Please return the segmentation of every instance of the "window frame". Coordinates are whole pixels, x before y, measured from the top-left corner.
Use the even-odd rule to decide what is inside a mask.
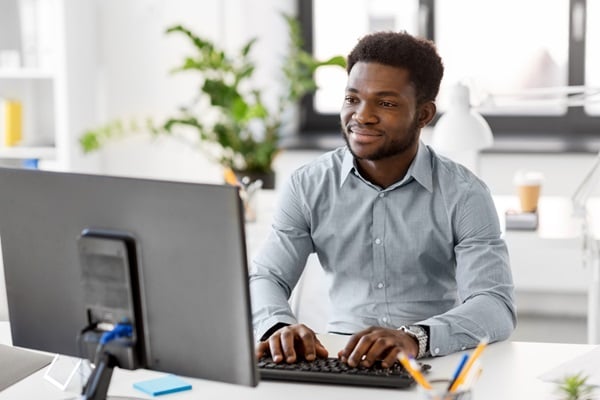
[[[568,107],[564,115],[543,116],[535,115],[484,115],[490,125],[496,139],[492,151],[538,152],[542,151],[598,151],[600,147],[600,116],[591,115],[586,113],[583,106]],[[300,104],[300,123],[297,143],[313,143],[303,147],[314,147],[314,143],[319,143],[321,138],[330,137],[334,134],[339,136],[339,115],[319,113],[314,108],[314,95],[304,96]],[[568,85],[584,85],[585,75],[586,17],[583,22],[583,38],[577,41],[574,36],[573,21],[575,9],[579,6],[586,10],[586,0],[569,0],[569,40],[568,63]],[[313,0],[297,0],[298,16],[301,25],[305,49],[309,52],[313,53]],[[420,29],[421,35],[435,41],[435,0],[418,0],[424,16],[424,25]],[[439,113],[431,124],[433,127],[439,117]]]

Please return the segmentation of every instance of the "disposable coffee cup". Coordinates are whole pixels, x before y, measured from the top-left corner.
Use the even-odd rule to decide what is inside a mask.
[[[529,213],[537,211],[541,188],[543,181],[543,176],[540,172],[521,170],[516,173],[514,179],[514,183],[516,187],[520,202],[520,207],[522,212],[527,212]]]

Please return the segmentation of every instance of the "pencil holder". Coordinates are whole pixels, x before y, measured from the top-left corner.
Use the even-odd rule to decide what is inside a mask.
[[[429,389],[419,388],[422,394],[421,398],[425,400],[471,400],[473,399],[471,390],[459,390],[452,392],[448,392],[448,387],[451,381],[443,379],[438,380],[432,380],[429,382],[433,388]]]

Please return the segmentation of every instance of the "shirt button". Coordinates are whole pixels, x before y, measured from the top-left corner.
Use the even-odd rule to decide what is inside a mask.
[[[385,197],[385,193],[380,193],[379,196],[381,198]]]
[[[466,347],[464,346],[460,348],[462,349],[460,350],[466,350]]]
[[[377,284],[377,287],[380,289],[382,289],[384,286],[385,285],[381,282]]]
[[[434,350],[434,354],[439,354],[440,350],[439,348],[435,348]]]
[[[381,239],[380,238],[376,238],[375,241],[375,243],[379,245],[380,243],[381,245]]]
[[[387,323],[388,319],[387,317],[383,317],[382,320],[384,323]]]

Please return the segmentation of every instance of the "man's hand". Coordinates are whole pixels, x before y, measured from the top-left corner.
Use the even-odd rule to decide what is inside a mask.
[[[393,365],[397,358],[398,353],[401,351],[410,356],[415,357],[418,353],[418,344],[414,338],[404,332],[392,329],[377,327],[370,327],[351,336],[345,348],[338,353],[338,357],[352,367],[356,367],[360,364],[366,367],[370,367],[377,361],[381,361],[383,367],[389,367]]]
[[[256,347],[256,357],[260,358],[269,352],[274,362],[278,363],[282,361],[289,363],[293,363],[302,358],[308,361],[311,361],[318,357],[324,358],[328,356],[328,352],[317,338],[315,332],[303,324],[296,324],[283,327],[273,333],[267,340],[259,342]]]

